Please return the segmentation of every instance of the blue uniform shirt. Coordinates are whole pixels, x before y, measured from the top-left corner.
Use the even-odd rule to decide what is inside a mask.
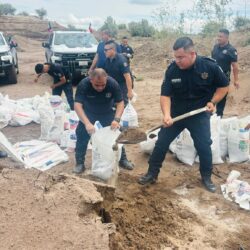
[[[161,92],[161,96],[167,96],[171,97],[171,114],[173,118],[177,116],[196,109],[204,107],[212,98],[217,88],[225,87],[228,86],[228,80],[222,70],[213,59],[197,56],[196,60],[194,64],[191,68],[183,70],[178,67],[175,62],[170,65],[165,74],[165,78],[162,85]]]
[[[124,76],[125,73],[130,73],[130,69],[127,61],[125,57],[122,54],[118,54],[118,52],[114,58],[107,58],[105,62],[104,68],[108,75],[115,79],[118,83],[119,84],[123,94],[125,97],[127,94],[127,89],[126,80]]]
[[[80,82],[77,88],[75,98],[75,102],[82,103],[84,111],[91,122],[98,120],[100,121],[105,120],[113,120],[114,115],[113,106],[114,103],[122,102],[122,94],[118,84],[115,80],[110,77],[108,77],[105,89],[101,92],[96,91],[92,86],[89,76]]]
[[[98,59],[96,67],[99,68],[104,68],[105,60],[106,60],[106,56],[104,52],[105,42],[100,42],[98,45],[97,49]],[[116,47],[117,53],[121,53],[121,49],[119,44],[115,43],[116,45]]]

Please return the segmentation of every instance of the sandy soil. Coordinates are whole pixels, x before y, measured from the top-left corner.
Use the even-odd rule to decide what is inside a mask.
[[[43,174],[35,170],[25,170],[9,159],[0,160],[0,195],[1,199],[0,210],[0,249],[121,249],[155,249],[159,250],[178,249],[241,249],[250,249],[249,229],[250,231],[249,212],[240,209],[235,204],[225,201],[219,189],[215,194],[209,193],[201,186],[198,165],[188,167],[177,161],[172,154],[167,155],[157,184],[149,187],[142,187],[137,184],[137,178],[147,170],[147,164],[148,156],[141,153],[139,146],[127,146],[129,158],[135,163],[135,169],[129,172],[124,170],[120,172],[116,191],[107,186],[94,184],[89,181],[90,153],[87,158],[87,172],[78,178],[71,174],[74,163],[74,156],[71,152],[69,162],[55,167]],[[142,77],[143,81],[138,81],[135,88],[139,98],[135,105],[139,115],[140,124],[143,129],[148,129],[162,121],[159,105],[159,95],[162,76],[167,64],[166,55],[171,59],[170,44],[150,41],[145,46],[146,40],[133,40],[134,46],[137,54],[133,63],[133,68],[136,75]],[[8,95],[13,99],[29,97],[49,91],[49,77],[43,77],[38,85],[33,83],[35,75],[33,70],[36,63],[44,61],[44,52],[40,42],[18,36],[18,42],[21,50],[19,54],[20,72],[17,85],[4,85],[0,86],[0,92]],[[250,87],[248,83],[250,74],[246,69],[243,56],[245,51],[242,55],[240,80],[241,88],[237,91],[232,88],[226,111],[226,116],[236,115],[245,115],[250,113],[249,96]],[[31,124],[24,127],[7,127],[2,130],[12,143],[38,138],[40,134],[40,126],[35,124]],[[224,183],[229,172],[233,169],[239,170],[242,174],[242,178],[250,183],[250,164],[226,164],[215,166],[213,179],[217,186]],[[144,59],[149,55],[149,59]]]

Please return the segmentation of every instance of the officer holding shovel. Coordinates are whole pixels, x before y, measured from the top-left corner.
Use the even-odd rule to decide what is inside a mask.
[[[76,165],[73,171],[74,173],[78,174],[82,173],[85,169],[85,165],[84,164],[87,147],[91,135],[95,130],[94,125],[95,121],[99,121],[102,126],[111,126],[111,129],[116,129],[120,127],[119,122],[124,109],[124,104],[121,91],[117,82],[112,78],[107,76],[106,72],[102,68],[98,68],[93,70],[89,73],[89,77],[82,80],[78,85],[75,97],[75,110],[80,120],[80,121],[76,130],[77,141],[76,144],[75,153]],[[113,107],[114,103],[116,106],[116,110],[114,113]]]
[[[160,102],[163,115],[163,124],[158,136],[153,152],[149,160],[149,167],[147,173],[138,180],[141,185],[155,183],[159,174],[162,163],[169,148],[170,143],[186,128],[189,130],[200,160],[200,171],[202,182],[206,189],[211,192],[215,192],[217,187],[211,182],[212,166],[212,155],[210,147],[212,143],[210,131],[210,118],[211,114],[215,109],[215,105],[228,93],[228,79],[214,60],[204,57],[198,56],[195,51],[193,41],[187,37],[181,37],[175,41],[173,48],[175,60],[168,68],[165,74],[165,78],[162,85]],[[188,112],[207,106],[207,111],[173,123],[173,118]]]

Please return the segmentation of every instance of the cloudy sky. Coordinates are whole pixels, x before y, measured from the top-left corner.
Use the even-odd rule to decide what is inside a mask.
[[[168,0],[92,0],[19,0],[8,0],[7,2],[13,5],[17,9],[17,13],[22,11],[26,11],[31,14],[35,14],[35,9],[43,8],[47,10],[47,16],[50,20],[54,20],[64,25],[71,24],[77,27],[86,28],[91,21],[93,28],[99,28],[107,16],[111,16],[119,23],[127,23],[131,21],[138,21],[144,18],[151,20],[152,12],[161,6],[163,2]],[[176,12],[179,13],[189,6],[191,7],[193,0],[169,0],[168,1],[176,4]],[[243,13],[245,1],[246,1],[248,10],[250,11],[250,0],[238,0],[233,0],[232,9]]]

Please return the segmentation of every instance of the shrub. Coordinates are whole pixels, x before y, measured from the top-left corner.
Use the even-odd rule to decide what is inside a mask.
[[[132,36],[150,37],[152,37],[154,35],[155,31],[154,27],[150,25],[149,24],[147,20],[143,19],[142,18],[141,22],[131,22],[128,24],[129,32],[130,32]]]

